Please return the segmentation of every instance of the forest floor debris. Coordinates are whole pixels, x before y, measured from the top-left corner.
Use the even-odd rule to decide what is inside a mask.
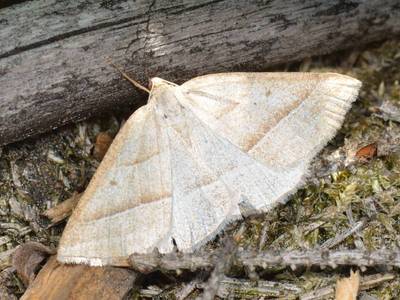
[[[276,69],[294,71],[303,70],[315,72],[326,71],[348,74],[361,80],[363,85],[359,99],[352,107],[341,130],[314,161],[306,185],[290,198],[287,204],[278,207],[269,213],[250,217],[238,224],[232,224],[224,235],[234,236],[238,246],[238,251],[305,251],[329,243],[330,250],[376,251],[383,249],[396,251],[399,247],[400,212],[400,124],[398,119],[400,107],[400,41],[389,41],[362,51],[345,51],[324,57],[319,57]],[[101,119],[95,119],[57,130],[39,137],[0,148],[0,294],[18,297],[24,292],[25,287],[10,264],[10,255],[18,245],[33,240],[52,248],[56,248],[65,223],[59,219],[54,226],[42,213],[76,194],[83,192],[98,165],[103,149],[108,142],[97,143],[100,156],[94,154],[96,139],[102,131],[114,136],[129,114]],[[268,269],[248,269],[237,266],[219,277],[216,295],[222,297],[233,294],[245,298],[255,291],[247,285],[263,290],[267,281],[294,287],[302,299],[334,299],[335,281],[349,273],[350,267],[344,266],[333,268],[276,266]],[[202,295],[208,276],[195,271],[166,276],[156,272],[143,277],[141,289],[135,294],[139,297],[150,297],[157,295],[167,299],[180,295],[193,299]],[[366,299],[390,299],[400,294],[400,281],[398,268],[368,266],[360,269],[360,290],[369,292],[359,294]],[[357,153],[361,148],[372,144],[376,145],[376,153],[362,160],[357,158]],[[221,246],[218,238],[204,247],[211,250]]]

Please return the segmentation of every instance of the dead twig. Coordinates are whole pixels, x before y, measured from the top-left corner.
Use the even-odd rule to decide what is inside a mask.
[[[294,284],[283,282],[260,280],[256,281],[243,279],[231,278],[223,276],[220,281],[216,296],[225,299],[233,298],[234,299],[253,299],[262,297],[286,299],[293,299],[310,300],[325,299],[329,297],[333,297],[335,293],[335,283],[334,281],[329,285],[315,290],[311,292],[303,293],[305,291],[302,288]],[[392,280],[396,277],[394,274],[386,273],[388,274],[377,274],[361,277],[359,291],[365,291],[380,285],[384,282]],[[147,298],[159,297],[163,291],[161,288],[154,286],[150,286],[139,291],[140,296]],[[207,283],[192,283],[190,292],[197,288],[202,289],[206,288]]]
[[[254,299],[260,297],[280,297],[286,299],[294,299],[304,291],[301,288],[296,285],[284,282],[260,280],[256,281],[243,279],[231,278],[222,275],[217,292],[215,295],[223,299]],[[154,286],[150,286],[139,291],[140,297],[149,298],[159,297],[163,292],[161,288]],[[191,293],[196,289],[206,289],[208,284],[197,281],[189,283]],[[186,299],[179,296],[178,296],[178,299]],[[189,295],[186,292],[185,297]]]
[[[214,267],[213,262],[211,254],[209,255],[205,255],[185,253],[174,253],[162,255],[157,253],[153,253],[151,254],[134,254],[130,256],[130,264],[132,268],[142,273],[148,273],[152,272],[156,270],[164,270],[168,271],[182,269],[189,270],[193,271],[199,269],[210,269]]]
[[[266,267],[288,266],[295,268],[298,266],[312,266],[312,265],[324,267],[329,266],[334,268],[340,265],[349,266],[387,266],[400,267],[400,251],[383,249],[375,251],[368,251],[363,249],[345,250],[326,250],[317,249],[313,250],[283,251],[267,251],[259,252],[244,250],[234,256],[235,264],[251,268],[255,267],[268,268]],[[130,260],[131,266],[135,269],[141,272],[150,272],[155,270],[168,271],[174,271],[180,269],[194,270],[199,269],[212,269],[215,264],[215,253],[211,252],[207,253],[199,253],[189,254],[177,253],[161,255],[162,254],[137,254],[131,255]]]
[[[237,244],[230,240],[224,239],[222,251],[217,254],[219,255],[214,256],[214,264],[215,266],[207,282],[204,286],[204,292],[202,296],[202,300],[214,299],[218,292],[220,288],[220,284],[225,276],[225,272],[232,265],[233,259],[236,255],[237,249]]]
[[[235,298],[246,299],[254,299],[260,297],[282,297],[285,299],[295,299],[302,291],[302,289],[294,284],[270,281],[260,280],[256,282],[248,280],[230,278],[225,277],[221,280],[219,288],[217,292],[217,296],[223,299]]]
[[[199,278],[196,278],[190,282],[186,284],[175,293],[176,299],[179,300],[183,300],[185,299],[191,294],[195,291],[202,282],[203,281]]]

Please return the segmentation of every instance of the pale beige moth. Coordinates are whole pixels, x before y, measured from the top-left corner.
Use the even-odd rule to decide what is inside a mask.
[[[327,143],[341,126],[346,113],[357,96],[361,82],[348,76],[331,73],[223,73],[197,77],[181,85],[177,85],[159,78],[153,78],[148,103],[134,112],[117,135],[78,204],[65,229],[58,249],[58,260],[65,263],[82,263],[96,266],[109,265],[128,265],[128,256],[134,253],[150,253],[156,248],[162,253],[172,252],[175,246],[181,252],[192,252],[218,234],[226,224],[250,214],[268,211],[280,203],[284,203],[288,198],[302,183],[312,159]]]

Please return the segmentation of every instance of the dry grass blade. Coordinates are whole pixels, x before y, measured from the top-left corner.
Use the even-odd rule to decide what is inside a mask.
[[[324,250],[332,248],[340,243],[350,236],[359,231],[366,225],[367,221],[368,220],[364,219],[358,222],[357,222],[349,229],[336,235],[336,236],[326,241],[321,245],[321,249]]]
[[[238,299],[254,299],[260,297],[272,298],[280,297],[286,299],[296,299],[296,295],[299,295],[302,291],[302,289],[295,285],[289,283],[268,281],[260,280],[256,282],[247,280],[224,277],[220,282],[217,294],[217,296],[223,299],[229,299],[233,298]]]
[[[352,270],[349,278],[343,278],[338,280],[336,286],[335,300],[356,300],[358,294],[360,282],[360,276],[358,271],[354,272]]]
[[[367,290],[371,288],[375,287],[387,281],[393,280],[397,276],[394,274],[387,273],[389,274],[376,274],[363,277],[360,280],[360,288],[359,286],[360,291]],[[314,291],[306,293],[300,296],[300,300],[310,300],[325,299],[333,296],[335,292],[334,283],[332,285],[318,289]]]

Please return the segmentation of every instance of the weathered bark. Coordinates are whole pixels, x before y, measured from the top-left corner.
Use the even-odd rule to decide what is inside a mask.
[[[0,9],[0,145],[16,141],[53,128],[119,107],[129,105],[132,109],[145,101],[145,95],[141,96],[106,63],[107,57],[120,64],[136,78],[145,83],[148,77],[157,76],[179,82],[200,74],[227,71],[259,71],[273,65],[356,46],[397,35],[400,31],[400,6],[398,0],[310,0],[306,1],[276,0],[265,1],[193,0],[172,1],[164,0],[110,1],[57,1],[40,0],[20,3]]]
[[[21,298],[25,300],[32,299],[65,300],[70,299],[80,300],[99,299],[118,300],[126,298],[126,297],[133,287],[137,275],[132,271],[127,269],[112,267],[91,267],[84,265],[60,265],[56,260],[54,255],[46,264]]]

